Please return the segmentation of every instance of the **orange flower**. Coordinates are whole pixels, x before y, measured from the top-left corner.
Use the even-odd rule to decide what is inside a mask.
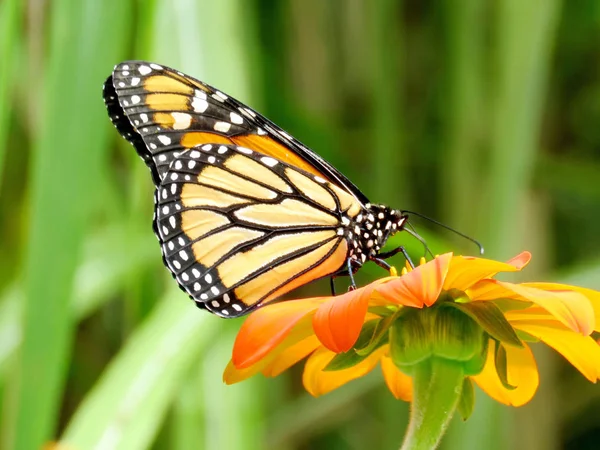
[[[497,273],[519,271],[529,262],[530,254],[525,252],[505,263],[485,259],[444,254],[411,270],[405,268],[402,275],[380,279],[362,288],[337,296],[293,300],[265,306],[251,314],[242,326],[234,344],[232,359],[224,372],[224,381],[229,384],[241,381],[258,373],[268,376],[276,376],[300,360],[307,358],[303,378],[304,387],[314,396],[322,395],[369,372],[380,363],[387,386],[397,399],[412,400],[412,367],[427,358],[434,357],[455,361],[463,365],[463,373],[497,401],[516,406],[524,405],[533,397],[539,382],[537,367],[529,344],[541,341],[558,351],[592,383],[600,378],[600,347],[590,335],[600,324],[600,293],[588,289],[552,283],[510,283],[493,279]]]

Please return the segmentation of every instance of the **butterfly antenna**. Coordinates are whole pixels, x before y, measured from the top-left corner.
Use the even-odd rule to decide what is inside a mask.
[[[475,244],[479,249],[480,255],[484,255],[484,248],[480,242],[473,238],[453,228],[438,221],[416,212],[405,210],[401,212],[419,217],[450,231],[463,238]],[[422,238],[418,237],[417,233],[409,233],[416,237],[422,242],[423,242]],[[405,229],[406,232],[410,230]]]
[[[425,250],[425,253],[430,255],[433,259],[435,256],[430,249],[427,244],[424,238],[421,237],[416,231],[412,225],[407,220],[406,224],[409,228],[404,228],[404,232],[405,231],[412,236],[421,242]]]

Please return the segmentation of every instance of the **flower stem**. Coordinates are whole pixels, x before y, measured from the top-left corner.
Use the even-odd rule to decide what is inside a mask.
[[[437,357],[432,357],[415,365],[413,375],[413,398],[409,426],[401,450],[431,450],[437,447],[454,413],[460,399],[464,377],[464,370],[461,363]]]

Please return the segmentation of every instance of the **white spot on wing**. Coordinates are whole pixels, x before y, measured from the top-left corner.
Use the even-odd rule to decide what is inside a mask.
[[[279,162],[275,159],[270,157],[264,156],[266,157],[261,157],[261,161],[266,165],[270,167],[273,167],[277,165],[278,163]]]
[[[137,77],[133,77],[131,80],[131,86],[137,86],[139,84],[140,80],[141,79]]]
[[[186,129],[190,126],[192,118],[189,114],[185,113],[177,112],[172,112],[171,114],[174,120],[173,129],[177,130],[181,130]]]
[[[243,124],[243,119],[241,116],[234,112],[231,112],[230,115],[230,119],[232,123],[237,124]]]
[[[148,75],[152,70],[151,68],[145,65],[140,65],[138,69],[139,73],[143,75]]]
[[[227,122],[223,122],[219,121],[214,124],[214,130],[217,131],[224,133],[226,133],[230,130],[231,126],[231,124]]]
[[[164,145],[168,145],[171,143],[171,139],[167,136],[163,135],[160,135],[156,138]]]
[[[209,105],[207,101],[204,99],[196,97],[195,96],[191,104],[191,105],[194,110],[195,111],[199,113],[203,113],[207,110]]]

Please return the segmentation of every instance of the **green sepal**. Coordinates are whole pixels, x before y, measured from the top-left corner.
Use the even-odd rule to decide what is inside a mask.
[[[466,376],[474,376],[480,374],[483,370],[485,366],[487,359],[489,343],[489,336],[487,333],[483,333],[483,339],[481,348],[479,353],[474,355],[471,359],[463,363],[463,368]]]
[[[496,371],[501,382],[503,386],[508,390],[513,390],[517,387],[512,385],[508,382],[508,367],[507,356],[506,351],[504,347],[500,342],[496,341],[495,344],[495,365]]]
[[[457,405],[457,409],[463,421],[466,421],[471,415],[474,409],[475,399],[475,393],[473,383],[469,377],[464,377],[460,400]]]
[[[368,311],[381,317],[388,317],[394,314],[398,311],[398,308],[394,307],[382,306],[372,306],[368,308]]]
[[[433,325],[433,320],[427,320],[428,316],[431,319],[435,312],[433,308],[425,308],[421,310],[417,310],[413,308],[406,308],[398,319],[394,321],[389,330],[390,354],[394,364],[410,376],[410,368],[416,364],[427,359],[432,355],[432,351],[429,333]],[[430,322],[428,326],[424,326],[424,322]]]
[[[383,339],[387,342],[388,340],[388,331],[390,327],[397,318],[398,316],[398,310],[395,314],[391,315],[380,320],[377,324],[370,341],[367,345],[363,347],[355,346],[355,351],[358,355],[362,356],[366,356],[372,353],[376,348],[380,347]]]
[[[515,330],[520,339],[525,342],[535,343],[540,342],[540,339],[522,330],[516,329],[518,330]]]
[[[444,305],[451,305],[466,314],[474,320],[490,335],[494,338],[504,343],[522,348],[524,346],[513,328],[507,320],[499,307],[492,302],[486,301],[474,301],[466,303],[447,303]]]
[[[476,321],[459,309],[454,307],[454,303],[445,302],[437,307],[438,312],[436,316],[434,326],[432,330],[433,353],[437,356],[456,361],[468,361],[475,357],[479,356],[481,349],[484,344],[483,331]]]
[[[527,308],[533,305],[533,303],[529,301],[525,301],[508,298],[500,298],[498,299],[494,299],[492,302],[503,312],[522,310]]]
[[[372,352],[386,343],[387,343],[387,339],[380,339],[372,347],[372,349],[370,353],[359,354],[354,348],[346,352],[337,354],[327,365],[323,370],[326,371],[334,371],[346,369],[352,367],[366,359]],[[364,348],[369,347],[380,320],[378,318],[365,323],[356,342],[355,347],[360,348]]]

